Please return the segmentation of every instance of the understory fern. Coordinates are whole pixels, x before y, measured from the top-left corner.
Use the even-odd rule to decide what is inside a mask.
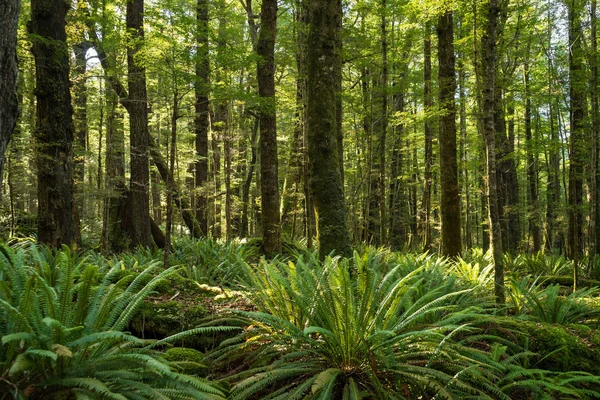
[[[0,392],[6,396],[38,398],[63,398],[68,393],[79,399],[109,398],[118,399],[174,398],[193,399],[223,399],[223,392],[208,381],[176,373],[156,349],[170,341],[166,339],[159,342],[143,340],[123,331],[143,301],[163,279],[176,272],[174,269],[161,270],[158,263],[149,263],[136,278],[129,275],[118,278],[122,265],[118,263],[103,274],[99,274],[98,267],[74,256],[67,246],[49,258],[41,256],[39,248],[33,245],[28,249],[16,250],[0,245]],[[200,333],[200,329],[187,334]]]

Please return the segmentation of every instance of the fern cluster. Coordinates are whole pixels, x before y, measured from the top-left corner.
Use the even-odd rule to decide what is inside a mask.
[[[123,264],[117,264],[101,275],[97,266],[73,255],[67,247],[56,253],[33,246],[17,250],[0,245],[0,392],[7,398],[61,398],[68,394],[79,399],[107,398],[114,399],[176,398],[199,399],[223,399],[222,391],[207,381],[177,373],[156,351],[170,339],[154,342],[140,339],[123,331],[143,301],[164,278],[174,273],[174,269],[162,271],[157,263],[149,263],[138,276],[127,275],[118,280]]]
[[[531,354],[503,338],[491,335],[476,327],[493,317],[486,301],[452,273],[448,260],[431,256],[410,257],[400,256],[391,258],[379,251],[368,251],[350,260],[328,258],[321,264],[315,255],[302,257],[296,262],[264,262],[246,271],[249,296],[258,311],[232,310],[229,319],[245,322],[248,328],[237,337],[227,341],[212,355],[218,362],[238,366],[227,379],[233,384],[231,399],[352,399],[463,398],[508,399],[521,396],[536,398],[586,398],[598,396],[599,378],[583,373],[555,373],[528,367]]]

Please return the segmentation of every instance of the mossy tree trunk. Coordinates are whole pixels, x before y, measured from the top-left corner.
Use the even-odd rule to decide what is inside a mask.
[[[208,166],[208,144],[209,112],[209,76],[210,70],[208,41],[209,25],[208,0],[198,0],[197,5],[196,24],[196,37],[197,47],[195,95],[196,96],[195,109],[195,148],[196,154],[195,171],[196,203],[196,219],[200,228],[201,232],[193,232],[193,236],[201,235],[208,236],[208,202],[207,198]]]
[[[0,186],[2,182],[3,170],[5,159],[5,152],[17,123],[19,102],[17,94],[18,74],[17,57],[16,52],[18,19],[20,7],[20,0],[8,0],[0,3],[0,94],[0,135]]]
[[[147,99],[145,68],[138,59],[144,37],[143,23],[144,11],[144,0],[132,0],[127,2],[126,23],[131,40],[127,48],[128,79],[129,97],[127,104],[130,118],[130,169],[131,173],[130,182],[132,230],[130,234],[131,246],[145,246],[149,247],[153,244],[150,228],[149,203],[149,141]]]
[[[69,55],[66,39],[66,16],[69,9],[68,1],[33,0],[31,4],[31,30],[36,69],[36,81],[37,113],[35,136],[38,174],[38,240],[53,247],[58,247],[62,244],[72,245],[74,239],[74,230],[72,209],[73,205],[73,145],[74,131],[69,76]]]
[[[343,255],[351,255],[350,237],[346,224],[346,213],[340,168],[340,156],[337,143],[336,77],[339,72],[335,70],[341,66],[338,59],[342,55],[337,38],[340,33],[337,20],[340,9],[336,0],[312,0],[309,6],[310,26],[307,57],[308,65],[308,108],[307,112],[308,122],[308,148],[311,192],[313,196],[320,253],[322,257],[332,252]]]
[[[498,20],[501,8],[498,0],[490,0],[487,7],[487,22],[482,42],[483,108],[484,115],[483,128],[486,158],[488,215],[489,227],[489,241],[492,251],[495,274],[494,279],[495,286],[494,291],[496,303],[499,307],[503,307],[505,303],[504,280],[504,273],[502,248],[501,225],[499,208],[496,157],[496,140],[494,119],[496,110],[495,101],[497,58],[497,38]]]
[[[260,136],[259,140],[261,163],[261,175],[262,223],[263,249],[267,255],[272,255],[281,251],[281,230],[279,206],[277,141],[275,91],[275,68],[274,51],[276,35],[277,11],[277,0],[263,0],[261,11],[261,23],[257,46],[257,53],[259,57],[257,69],[257,78],[260,101]]]
[[[586,88],[587,80],[583,66],[585,58],[583,44],[582,19],[581,14],[585,3],[581,0],[568,0],[569,37],[569,83],[570,113],[570,143],[569,160],[570,164],[569,173],[568,204],[568,254],[574,261],[574,283],[577,284],[577,269],[578,259],[583,248],[583,195],[584,165],[587,161],[586,156],[588,143],[586,142],[585,125]]]
[[[461,250],[460,213],[460,200],[458,178],[457,144],[456,133],[456,109],[455,98],[456,86],[453,23],[452,12],[448,11],[439,17],[437,28],[438,36],[438,51],[439,69],[438,73],[439,85],[439,102],[441,111],[439,125],[440,162],[441,212],[442,229],[441,234],[442,244],[441,251],[444,255],[453,257],[459,255]]]

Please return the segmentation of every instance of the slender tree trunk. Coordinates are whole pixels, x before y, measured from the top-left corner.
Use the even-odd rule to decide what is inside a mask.
[[[496,305],[503,307],[505,303],[504,282],[504,271],[502,253],[501,225],[497,192],[498,192],[497,181],[495,130],[494,120],[495,108],[495,100],[497,57],[497,38],[498,18],[501,10],[498,0],[490,0],[487,9],[487,24],[482,42],[483,56],[482,63],[484,96],[483,100],[484,122],[483,126],[485,141],[487,176],[487,190],[489,229],[489,238],[492,251],[495,272],[494,276]]]
[[[7,146],[11,139],[12,135],[17,123],[19,109],[18,108],[19,103],[17,94],[18,74],[17,56],[16,51],[18,22],[20,7],[20,0],[8,0],[0,2],[0,94],[0,136],[0,188],[2,185],[3,169],[5,161],[5,154]]]
[[[535,144],[532,138],[531,116],[532,112],[530,86],[530,74],[528,61],[526,61],[524,67],[525,103],[524,127],[527,145],[527,172],[529,191],[528,201],[529,229],[533,243],[533,252],[536,253],[541,250],[542,240],[538,214],[539,208],[537,173],[536,169],[537,163],[534,157]]]
[[[267,255],[273,255],[281,252],[281,231],[279,205],[278,174],[277,136],[276,123],[274,50],[276,37],[277,9],[277,0],[263,0],[261,11],[261,24],[257,46],[257,53],[260,57],[257,67],[257,73],[258,89],[261,102],[260,119],[260,135],[261,175],[262,221],[263,249]]]
[[[137,59],[144,36],[143,26],[144,0],[132,0],[127,2],[126,23],[132,42],[127,48],[128,80],[129,97],[128,102],[128,108],[130,119],[130,168],[131,172],[130,183],[131,209],[132,229],[130,233],[131,246],[143,246],[150,247],[153,243],[150,229],[149,206],[149,143],[147,97],[145,67],[141,66]]]
[[[84,181],[86,142],[88,134],[87,111],[87,88],[86,65],[86,55],[89,45],[85,43],[80,43],[74,46],[75,59],[74,68],[74,123],[75,131],[74,154],[74,188],[73,219],[75,235],[75,243],[81,247],[81,238],[80,223],[81,215],[85,213],[84,190],[83,186]]]
[[[381,50],[382,64],[380,89],[381,103],[381,114],[379,130],[379,144],[378,161],[380,166],[378,180],[378,190],[380,238],[382,244],[387,244],[387,234],[386,189],[386,146],[388,122],[388,57],[387,55],[388,47],[387,43],[386,0],[381,0],[381,4],[382,8],[381,13]],[[337,116],[340,120],[338,122],[341,126],[341,116]]]
[[[346,224],[346,215],[337,139],[336,78],[339,71],[334,71],[341,65],[338,60],[342,53],[337,40],[339,33],[338,21],[340,10],[336,1],[325,0],[311,0],[310,5],[310,28],[308,54],[308,148],[311,191],[314,197],[314,206],[317,223],[317,236],[319,241],[321,258],[334,251],[338,254],[350,256],[351,252],[350,236]]]
[[[569,178],[568,208],[569,212],[568,227],[568,244],[569,256],[574,260],[574,286],[577,286],[577,265],[583,246],[583,209],[583,195],[584,165],[586,161],[586,141],[584,124],[586,95],[586,81],[583,67],[584,57],[581,15],[583,4],[581,0],[568,0],[569,33],[569,44],[570,48],[569,57],[570,107],[570,146],[569,159],[570,163]]]
[[[452,12],[448,11],[439,17],[437,29],[438,35],[439,83],[440,88],[439,95],[439,101],[441,112],[439,126],[441,200],[442,238],[442,254],[453,257],[459,255],[461,251],[460,214],[460,197],[459,193],[456,130],[456,112],[455,95],[456,89],[453,22]]]
[[[460,65],[458,73],[459,81],[459,94],[460,148],[460,155],[462,162],[462,172],[464,189],[465,207],[464,211],[465,219],[464,228],[465,245],[467,249],[473,248],[472,229],[470,182],[468,150],[467,135],[467,114],[466,105],[467,101],[465,93],[465,64],[462,60],[465,54],[459,53]]]
[[[424,249],[426,251],[431,249],[432,245],[431,220],[431,202],[433,155],[433,130],[431,124],[431,114],[433,106],[431,60],[431,27],[428,21],[425,25],[424,56],[424,110],[425,114],[424,131],[425,140],[424,149],[425,166],[424,167],[424,185],[422,205],[423,211],[423,227]]]
[[[38,240],[53,247],[58,247],[62,244],[72,245],[75,237],[73,221],[73,145],[74,129],[72,117],[73,111],[71,101],[69,78],[69,62],[65,28],[69,5],[66,1],[33,0],[31,4],[31,29],[33,46],[32,50],[35,58],[36,74],[37,120],[35,134],[38,175]]]
[[[108,106],[109,108],[107,120],[106,151],[106,159],[105,163],[106,167],[105,179],[106,195],[104,208],[105,220],[106,221],[103,232],[103,249],[109,249],[116,252],[124,250],[126,243],[126,234],[122,227],[122,211],[120,211],[126,199],[125,170],[125,141],[123,125],[123,115],[118,108],[118,101],[115,94],[111,90],[108,96]]]
[[[209,89],[209,75],[210,71],[208,42],[209,26],[208,0],[197,0],[196,29],[197,55],[196,63],[195,106],[195,149],[196,153],[195,172],[196,202],[196,209],[195,214],[201,231],[199,235],[208,236],[208,204],[207,200],[208,164],[208,139],[209,117],[209,101],[208,97]]]
[[[597,35],[597,19],[596,14],[597,0],[591,0],[590,9],[591,11],[590,16],[591,26],[590,30],[591,52],[590,66],[591,72],[590,83],[591,111],[592,161],[591,196],[590,201],[591,205],[590,232],[590,239],[589,262],[588,269],[591,269],[596,256],[600,247],[600,208],[598,202],[598,192],[600,185],[600,175],[598,169],[598,157],[600,149],[600,142],[598,138],[600,127],[600,122],[598,94],[598,62]]]
[[[175,187],[174,175],[175,169],[175,163],[177,140],[177,123],[179,116],[179,95],[177,90],[173,90],[173,97],[171,123],[171,137],[169,161],[169,174],[166,181],[167,187],[167,202],[165,232],[165,242],[163,256],[163,264],[165,269],[169,267],[169,257],[171,245],[171,240],[173,220],[173,190]]]

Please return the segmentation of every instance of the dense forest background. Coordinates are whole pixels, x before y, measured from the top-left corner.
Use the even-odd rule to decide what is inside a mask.
[[[64,2],[22,1],[18,32],[18,101],[21,112],[5,156],[0,203],[3,237],[38,233],[40,240],[53,245],[69,241],[116,251],[137,245],[166,245],[171,234],[220,238],[263,237],[265,252],[277,252],[282,236],[290,242],[304,237],[310,247],[325,209],[322,201],[336,185],[323,178],[320,188],[310,185],[330,168],[309,163],[310,138],[323,114],[323,125],[337,125],[327,133],[314,133],[313,143],[335,142],[337,157],[328,156],[338,167],[346,206],[329,208],[340,211],[351,241],[414,251],[435,250],[451,256],[471,247],[494,248],[496,253],[555,251],[593,261],[598,247],[598,126],[596,0],[538,1],[346,1],[311,11],[306,1],[253,3],[249,0],[85,1]],[[327,48],[310,28],[309,14],[320,16],[322,27],[333,26],[331,66],[337,91],[311,108],[309,101],[315,47]],[[70,208],[65,189],[53,173],[68,165],[72,172],[72,220],[61,221],[51,213]],[[52,134],[42,132],[44,124],[57,125],[43,113],[73,118]],[[60,101],[58,78],[68,70],[69,104]],[[65,60],[44,68],[51,48]],[[62,23],[66,32],[64,38],[44,36]],[[346,251],[336,241],[326,250]],[[314,1],[313,8],[329,2]]]

